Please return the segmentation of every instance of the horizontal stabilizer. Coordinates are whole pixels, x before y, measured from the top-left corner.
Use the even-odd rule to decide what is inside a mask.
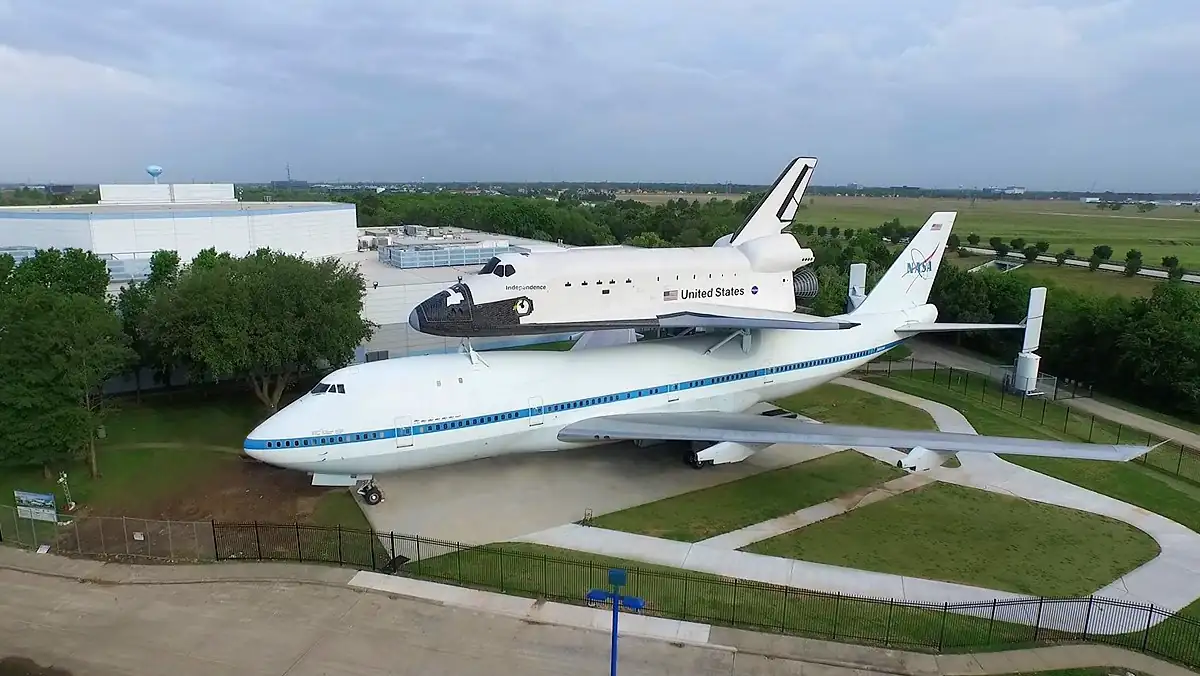
[[[1025,324],[975,323],[914,323],[906,324],[896,329],[899,334],[939,332],[960,332],[982,330],[1001,330],[1024,329]]]
[[[680,412],[612,415],[595,417],[567,425],[557,435],[562,441],[626,440],[663,440],[729,442],[748,444],[766,444],[783,443],[856,447],[926,448],[932,451],[973,452],[1126,462],[1144,454],[1151,449],[1145,446],[1078,443],[931,431],[918,431],[816,423],[779,417],[717,412]]]
[[[679,311],[657,316],[657,325],[666,328],[690,328],[694,327],[732,329],[782,329],[805,330],[841,330],[856,327],[858,323],[797,313],[701,303],[684,303],[678,305]]]

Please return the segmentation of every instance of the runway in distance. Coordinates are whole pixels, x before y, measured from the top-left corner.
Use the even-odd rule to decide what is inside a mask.
[[[815,256],[789,233],[781,232],[781,224],[791,224],[816,165],[816,159],[803,157],[792,160],[738,231],[723,238],[711,247],[642,248],[621,246],[584,247],[528,254],[512,253],[491,258],[480,271],[419,303],[410,315],[409,324],[420,332],[441,336],[462,337],[522,335],[626,328],[699,327],[743,329],[790,328],[801,330],[836,330],[850,327],[849,322],[796,313],[796,297],[815,297],[818,290],[816,274],[809,268]]]
[[[1145,446],[1078,443],[823,424],[744,413],[756,405],[811,389],[851,371],[916,334],[933,331],[1026,330],[1026,350],[1037,348],[1045,289],[1033,289],[1028,319],[1021,324],[936,324],[937,308],[927,302],[956,213],[934,212],[875,287],[846,314],[823,319],[848,326],[834,330],[743,328],[606,346],[603,340],[581,340],[570,352],[510,351],[479,354],[467,345],[459,353],[406,357],[355,365],[332,371],[311,391],[264,421],[245,438],[244,452],[265,463],[312,474],[315,485],[354,485],[369,505],[384,499],[372,476],[502,455],[557,451],[628,439],[643,445],[667,441],[692,442],[684,460],[696,468],[741,461],[775,443],[877,446],[912,449],[900,466],[913,471],[941,465],[958,451],[1128,461],[1150,450]],[[607,335],[631,335],[629,329]]]

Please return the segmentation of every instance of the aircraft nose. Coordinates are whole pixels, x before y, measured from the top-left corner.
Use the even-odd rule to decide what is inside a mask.
[[[410,314],[408,321],[410,327],[417,331],[433,335],[455,336],[470,335],[472,327],[472,314],[470,299],[455,286],[454,298],[455,302],[451,303],[451,291],[443,291],[419,303]]]

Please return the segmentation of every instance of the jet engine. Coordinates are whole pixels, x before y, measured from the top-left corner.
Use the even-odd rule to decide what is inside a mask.
[[[793,276],[794,288],[796,298],[802,300],[811,300],[817,297],[819,290],[819,284],[817,275],[811,267],[805,267],[795,272]]]
[[[926,471],[941,466],[954,457],[955,453],[949,452],[935,451],[921,447],[915,447],[902,459],[897,462],[897,467],[911,472]]]

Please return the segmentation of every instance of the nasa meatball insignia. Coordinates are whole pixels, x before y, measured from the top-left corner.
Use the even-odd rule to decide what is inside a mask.
[[[706,289],[698,289],[682,290],[679,297],[683,300],[732,297],[745,295],[746,289],[739,287],[713,287]]]

